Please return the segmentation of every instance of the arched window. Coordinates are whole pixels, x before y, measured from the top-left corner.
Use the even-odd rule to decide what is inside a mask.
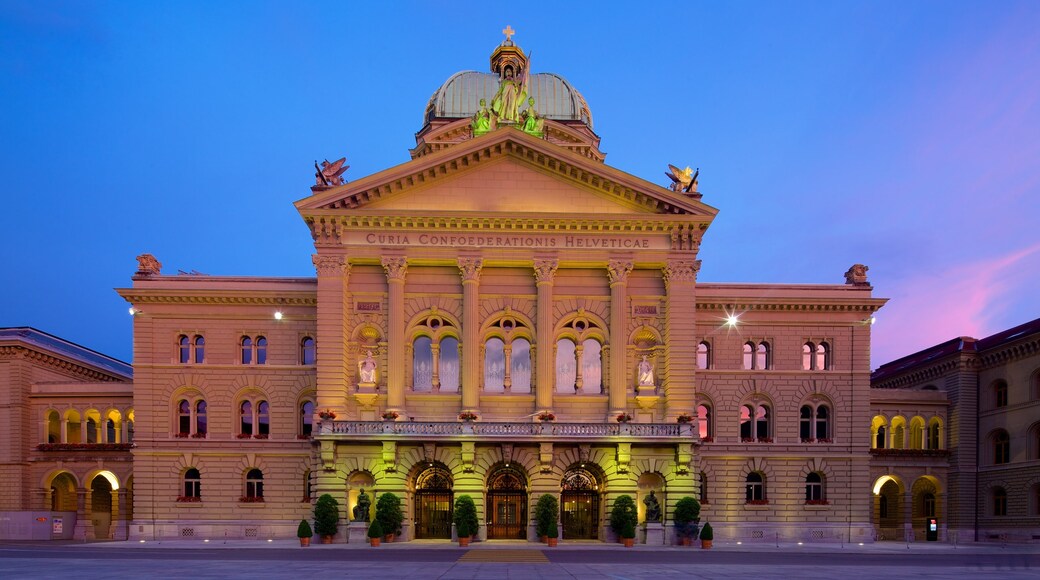
[[[913,418],[910,423],[909,432],[908,448],[918,450],[924,448],[924,419],[918,416]]]
[[[256,364],[261,365],[266,364],[267,358],[267,348],[268,342],[266,337],[260,336],[256,338]]]
[[[755,346],[753,342],[748,342],[743,345],[743,368],[746,370],[753,370],[755,359],[754,354]]]
[[[759,472],[752,472],[747,475],[746,480],[746,503],[767,503],[764,476]]]
[[[815,346],[812,342],[808,342],[803,345],[802,354],[802,364],[803,370],[813,370],[814,361],[814,354],[816,350]]]
[[[904,422],[896,423],[896,420],[893,420],[892,431],[892,448],[897,449],[905,449],[905,431]]]
[[[196,437],[206,437],[208,427],[207,414],[207,404],[205,400],[200,400],[196,402]]]
[[[602,347],[598,340],[587,338],[582,343],[581,386],[582,391],[588,393],[602,393]]]
[[[703,505],[703,503],[710,503],[709,500],[708,490],[707,477],[705,472],[701,471],[699,474],[699,481],[700,501]]]
[[[814,435],[817,440],[823,442],[827,442],[831,440],[830,423],[830,410],[828,405],[819,405],[816,409],[816,418]]]
[[[762,342],[757,345],[756,350],[755,369],[767,369],[771,368],[771,354],[769,345],[765,342]]]
[[[882,425],[877,428],[875,439],[875,448],[879,449],[883,449],[887,448],[886,441],[887,443],[887,432],[886,427]]]
[[[805,481],[805,499],[806,503],[821,503],[825,500],[824,493],[824,481],[822,475],[816,472],[807,474]]]
[[[997,380],[993,386],[993,394],[994,406],[998,408],[1008,407],[1008,386],[1006,382],[1002,380]]]
[[[517,338],[512,340],[510,344],[511,356],[511,363],[510,367],[511,375],[511,392],[526,393],[531,392],[531,363],[530,342],[524,338]]]
[[[302,403],[300,408],[299,435],[304,438],[312,436],[313,431],[313,417],[315,404],[309,400]]]
[[[934,494],[926,491],[922,496],[925,517],[931,518],[936,516],[936,499]]]
[[[802,366],[803,370],[826,370],[832,368],[832,355],[830,343],[825,342],[815,343],[810,340],[803,344],[802,353]]]
[[[95,417],[96,412],[89,412],[88,410],[86,425],[87,432],[86,432],[88,444],[92,444],[99,443],[98,430],[99,432],[99,422],[98,417]]]
[[[563,393],[574,393],[576,389],[577,371],[577,365],[575,355],[576,351],[575,344],[572,340],[564,338],[557,341],[556,356],[556,392]]]
[[[194,342],[194,363],[203,363],[205,359],[205,340],[203,336],[200,335],[195,337]]]
[[[190,468],[185,471],[183,479],[183,498],[188,499],[201,499],[201,478],[199,470],[195,468]]]
[[[697,347],[697,368],[702,369],[711,369],[711,345],[706,341],[701,341]]]
[[[107,443],[117,443],[118,441],[119,434],[116,421],[110,417],[105,420],[105,434],[104,441]]]
[[[756,405],[746,404],[741,407],[741,415],[740,422],[741,438],[743,442],[760,442],[767,443],[772,442],[771,429],[771,411],[769,406],[762,404]]]
[[[429,337],[421,336],[415,339],[413,343],[413,390],[417,392],[429,392],[433,390],[433,360],[432,341]]]
[[[697,406],[698,426],[698,433],[702,441],[709,442],[713,440],[714,429],[712,408],[709,404],[704,403]]]
[[[996,432],[992,439],[993,448],[994,464],[1006,464],[1010,462],[1010,438],[1008,432],[1001,429]]]
[[[47,422],[46,443],[61,443],[66,441],[62,441],[61,428],[61,422],[59,414],[55,411],[49,411],[47,414]]]
[[[505,344],[500,338],[492,337],[486,341],[485,345],[484,360],[484,380],[485,390],[491,392],[503,392],[505,388],[506,367]]]
[[[243,336],[240,341],[241,357],[241,364],[246,365],[252,364],[253,356],[253,342],[251,337],[247,336]]]
[[[800,437],[803,442],[810,442],[813,440],[812,433],[812,419],[813,409],[808,405],[803,405],[800,409]]]
[[[262,437],[270,436],[270,424],[269,403],[266,401],[260,401],[257,405],[257,425],[258,429],[254,436],[258,435]]]
[[[178,338],[178,362],[181,364],[186,364],[190,362],[190,338],[186,335],[180,335]]]
[[[186,400],[181,400],[178,404],[178,428],[177,435],[180,437],[186,437],[190,434],[191,420],[191,408],[190,403]]]
[[[243,401],[240,406],[240,436],[251,436],[253,433],[253,404],[249,401]]]
[[[303,478],[303,500],[301,501],[307,502],[311,501],[313,498],[312,473],[310,469],[304,471]]]
[[[261,470],[255,468],[248,471],[246,476],[245,499],[255,501],[263,501],[264,491],[263,474]]]
[[[459,341],[453,337],[449,336],[444,338],[440,341],[439,364],[438,368],[440,381],[439,391],[443,392],[458,392],[460,384],[460,364]]]
[[[831,354],[829,344],[825,342],[822,342],[816,345],[815,354],[815,370],[826,370],[831,368]]]
[[[993,516],[999,517],[1003,516],[1007,516],[1007,493],[1004,487],[994,487],[992,490],[992,498]]]
[[[316,360],[316,349],[315,340],[310,336],[302,338],[300,345],[300,365],[314,365]]]
[[[927,446],[928,450],[937,450],[941,449],[941,426],[939,418],[934,418],[930,420],[928,427]]]

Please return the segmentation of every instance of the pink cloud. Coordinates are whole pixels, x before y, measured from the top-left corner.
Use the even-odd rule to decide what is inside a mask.
[[[889,297],[890,301],[879,313],[872,334],[872,368],[959,336],[983,337],[1003,329],[999,321],[1006,297],[1030,293],[1037,282],[1035,273],[1040,271],[1040,242],[997,257],[973,261],[939,272],[923,271],[916,275],[897,280],[876,290],[875,294]]]

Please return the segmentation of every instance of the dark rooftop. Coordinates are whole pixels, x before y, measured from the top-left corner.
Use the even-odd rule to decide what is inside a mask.
[[[0,329],[0,341],[14,340],[28,344],[80,363],[126,379],[131,381],[133,374],[133,367],[127,363],[31,327],[7,327]]]

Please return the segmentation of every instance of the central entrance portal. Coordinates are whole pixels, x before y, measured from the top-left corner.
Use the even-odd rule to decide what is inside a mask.
[[[415,538],[420,539],[452,539],[452,520],[453,500],[452,481],[450,473],[442,467],[433,466],[428,468],[419,474],[416,480],[415,515],[416,527]]]
[[[598,479],[590,472],[581,468],[572,468],[565,473],[562,482],[561,505],[561,517],[563,528],[563,539],[598,539],[600,500]]]
[[[487,502],[489,508],[490,522],[488,526],[488,539],[526,539],[528,495],[526,489],[526,476],[514,467],[506,465],[495,470],[489,479]]]

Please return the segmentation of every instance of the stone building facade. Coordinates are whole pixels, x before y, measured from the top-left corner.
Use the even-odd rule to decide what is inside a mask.
[[[922,539],[927,518],[937,518],[948,541],[1040,541],[1040,318],[982,339],[960,337],[881,366],[872,376],[871,403],[871,470],[874,518],[882,535],[890,539]]]

